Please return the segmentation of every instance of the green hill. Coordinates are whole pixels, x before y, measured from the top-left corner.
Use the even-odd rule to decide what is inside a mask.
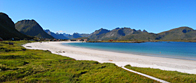
[[[25,39],[23,38],[31,39],[32,37],[27,36],[21,33],[15,29],[15,27],[14,23],[8,15],[4,13],[0,13],[0,37],[4,39],[4,40],[8,40],[13,38],[16,39]]]
[[[159,37],[159,35],[152,33],[144,32],[140,32],[136,34],[132,34],[122,37],[121,40],[157,40],[157,37]]]
[[[160,40],[196,40],[196,30],[191,29],[193,28],[187,27],[181,27],[177,28],[167,31],[159,33],[160,37],[161,37]]]
[[[22,21],[18,21],[15,25],[15,28],[22,33],[27,35],[34,36],[41,38],[53,38],[51,35],[47,34],[39,24],[34,20],[20,20]]]

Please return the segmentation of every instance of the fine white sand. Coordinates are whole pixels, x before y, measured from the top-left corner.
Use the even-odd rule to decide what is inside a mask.
[[[73,43],[71,42],[45,42],[39,43],[41,42],[37,42],[33,43],[30,43],[23,45],[25,48],[30,49],[34,49],[49,50],[53,53],[73,58],[77,60],[90,60],[97,61],[103,63],[107,62],[111,63],[115,63],[116,65],[121,67],[126,65],[129,64],[132,66],[141,67],[145,67],[156,68],[164,70],[178,71],[181,72],[193,74],[196,74],[196,61],[188,60],[177,59],[167,58],[157,57],[147,56],[132,54],[115,52],[99,50],[83,48],[78,47],[68,46],[62,45],[62,43]]]

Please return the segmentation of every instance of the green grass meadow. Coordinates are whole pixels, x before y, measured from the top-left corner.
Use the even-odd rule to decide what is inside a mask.
[[[133,67],[129,65],[124,66],[129,69],[133,70],[149,75],[165,80],[172,83],[196,83],[196,74],[191,74],[183,73],[175,71],[167,71],[158,69],[148,68],[134,67]]]
[[[67,57],[54,54],[53,55],[50,51],[36,50],[32,50],[26,49],[20,45],[27,43],[31,43],[29,41],[2,41],[4,42],[0,42],[0,82],[11,83],[64,83],[158,83],[155,81],[147,78],[127,71],[111,63],[104,63],[102,64],[95,61],[74,60],[74,59]],[[15,44],[13,45],[9,45],[9,42],[11,42]]]

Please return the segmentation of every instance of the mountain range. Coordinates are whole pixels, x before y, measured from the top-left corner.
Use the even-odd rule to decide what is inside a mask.
[[[84,37],[87,37],[91,34],[85,34],[73,33],[73,35],[64,33],[60,34],[61,33],[55,33],[51,31],[48,29],[47,29],[43,31],[45,31],[45,32],[57,39],[72,39]]]
[[[112,30],[102,29],[104,28],[98,29],[100,30],[95,30],[93,33],[89,34],[83,34],[75,33],[72,35],[64,33],[60,34],[56,33],[56,35],[54,32],[52,36],[58,39],[67,38],[67,39],[71,39],[85,37],[89,38],[91,40],[112,40],[110,39],[117,40],[196,40],[196,30],[193,29],[189,27],[181,27],[177,28],[167,31],[162,32],[157,34],[153,33],[150,33],[145,30],[137,30],[126,27],[122,27],[124,28],[116,28]],[[44,30],[47,31],[49,30]],[[51,31],[50,33],[52,33]],[[57,37],[58,36],[60,37]]]
[[[167,31],[156,34],[154,33],[150,33],[145,30],[141,31],[142,30],[137,30],[125,27],[121,28],[116,28],[110,31],[110,30],[105,29],[101,28],[102,29],[97,30],[90,35],[89,38],[89,39],[94,40],[108,40],[112,39],[117,40],[196,40],[196,30],[193,29],[189,27],[181,27],[177,28]]]
[[[83,34],[77,33],[73,33],[73,35],[67,34],[69,35],[65,35],[63,36],[70,38],[68,39],[72,39],[84,37],[87,37],[91,34]],[[65,33],[64,32],[64,34],[65,34]]]
[[[48,29],[47,29],[43,31],[47,32],[46,33],[52,36],[56,39],[70,39],[66,37],[62,34],[52,32]]]
[[[46,38],[53,39],[51,38],[62,39],[72,39],[85,37],[91,40],[112,40],[110,39],[117,40],[162,40],[169,40],[167,41],[174,40],[196,40],[196,30],[193,29],[189,27],[181,27],[173,29],[156,34],[157,33],[150,33],[145,30],[140,30],[132,29],[128,27],[116,28],[112,30],[103,29],[103,28],[96,30],[90,34],[83,34],[75,33],[72,35],[64,33],[55,33],[49,30],[43,30],[43,28],[34,20],[21,20],[14,24],[14,23],[8,15],[4,13],[0,13],[0,38],[2,38],[6,40],[13,39],[31,39],[35,37],[42,38]]]
[[[4,13],[0,13],[0,37],[4,39],[4,40],[8,40],[13,39],[13,38],[17,40],[22,39],[31,39],[34,37],[27,36],[21,33],[15,29],[15,24],[14,23],[8,15]]]
[[[105,29],[95,30],[97,31],[93,32],[89,38],[91,39],[100,40],[107,40],[111,39],[118,40],[130,40],[134,39],[139,40],[146,40],[151,39],[155,40],[155,39],[158,35],[152,33],[148,33],[146,30],[140,31],[142,30],[137,30],[125,27],[121,28],[116,28],[110,31]]]
[[[149,33],[145,30],[141,31],[142,30],[137,30],[125,27],[121,28],[116,28],[110,31],[110,30],[105,29],[101,28],[102,29],[97,30],[90,35],[89,38],[93,40],[107,40],[111,39],[118,40],[128,40],[133,39],[146,40],[150,38],[150,39],[154,39],[154,36],[156,36],[155,34]],[[144,36],[145,34],[145,38]]]

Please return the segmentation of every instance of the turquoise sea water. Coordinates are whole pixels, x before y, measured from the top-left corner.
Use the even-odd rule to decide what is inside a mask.
[[[150,56],[162,57],[171,58],[183,59],[190,60],[196,60],[196,43],[186,42],[146,42],[144,43],[63,43],[63,45],[68,45],[87,48],[93,49],[104,50],[119,52],[128,53],[143,55]]]

